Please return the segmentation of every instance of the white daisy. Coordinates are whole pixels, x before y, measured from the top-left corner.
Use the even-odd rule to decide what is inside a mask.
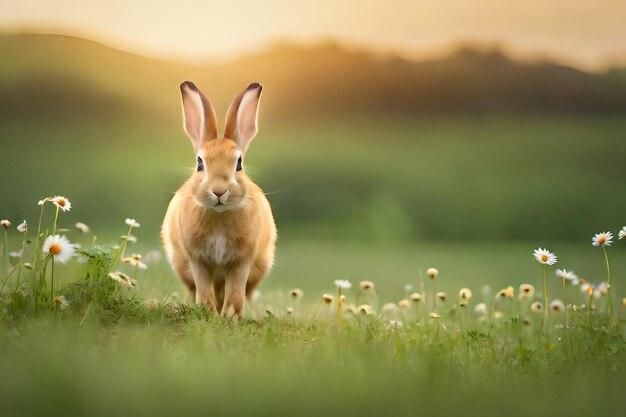
[[[410,296],[410,298],[413,302],[417,302],[421,301],[422,297],[422,295],[421,294],[416,292],[417,293],[412,293]]]
[[[137,284],[137,282],[129,277],[125,274],[121,272],[117,271],[118,272],[110,272],[109,277],[123,285],[130,287],[135,287]]]
[[[588,295],[592,295],[595,298],[600,298],[602,294],[601,293],[599,289],[594,285],[588,282],[585,282],[584,284],[580,286],[581,292],[582,292]]]
[[[335,280],[334,283],[336,286],[342,289],[349,289],[353,286],[352,285],[349,280]]]
[[[135,219],[127,218],[126,217],[125,222],[126,224],[132,228],[139,228],[140,226],[140,225]]]
[[[11,225],[11,222],[7,219],[2,219],[4,220],[0,220],[0,225],[5,229],[9,229]]]
[[[578,283],[579,279],[577,275],[572,271],[568,271],[564,269],[557,269],[556,272],[556,276],[564,280],[572,282],[572,284],[576,285]]]
[[[444,303],[447,297],[447,294],[444,292],[437,292],[436,294],[436,298],[440,301]]]
[[[72,244],[65,236],[57,235],[51,235],[44,241],[43,248],[44,255],[50,255],[54,258],[54,262],[57,262],[63,264],[67,263],[72,257],[76,255],[76,247],[79,245]]]
[[[56,206],[65,212],[70,210],[71,208],[71,204],[67,198],[62,196],[56,196],[50,199],[50,201]]]
[[[530,307],[533,312],[538,314],[542,312],[543,308],[543,307],[542,303],[538,302],[533,302]]]
[[[535,258],[539,263],[547,265],[553,265],[557,263],[557,256],[553,253],[546,249],[543,249],[540,247],[533,252]]]
[[[90,229],[85,223],[81,222],[77,222],[76,224],[75,222],[75,227],[81,231],[83,233],[89,233]]]
[[[603,232],[595,235],[592,239],[592,245],[595,246],[609,246],[612,244],[613,234],[610,232]]]
[[[20,224],[18,225],[16,229],[21,233],[26,233],[28,230],[28,226],[26,221],[25,220]]]
[[[625,226],[619,231],[618,236],[620,240],[626,238],[626,226]]]

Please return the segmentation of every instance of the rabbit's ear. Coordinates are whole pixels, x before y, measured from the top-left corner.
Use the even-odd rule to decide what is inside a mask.
[[[210,102],[202,92],[191,81],[185,81],[180,86],[184,119],[184,127],[185,131],[192,142],[196,151],[197,151],[209,140],[217,138],[217,120],[215,112]]]
[[[262,86],[260,83],[252,83],[233,100],[228,110],[224,137],[234,140],[238,145],[244,154],[245,153],[252,139],[256,136],[258,129],[258,111]]]

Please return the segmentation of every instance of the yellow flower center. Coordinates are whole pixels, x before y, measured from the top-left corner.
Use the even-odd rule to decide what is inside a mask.
[[[49,249],[49,253],[50,253],[53,255],[57,255],[61,253],[61,246],[57,244],[52,244]]]
[[[542,262],[544,262],[544,263],[548,261],[548,256],[544,254],[540,256],[542,257],[541,258]]]
[[[588,287],[587,289],[587,293],[589,296],[593,295],[594,289],[592,287]]]
[[[606,242],[606,238],[604,236],[600,236],[598,239],[598,243],[600,244],[604,244]]]

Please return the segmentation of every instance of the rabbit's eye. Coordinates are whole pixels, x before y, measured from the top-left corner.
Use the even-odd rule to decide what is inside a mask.
[[[197,171],[204,171],[204,164],[202,159],[198,155],[197,160]]]
[[[242,169],[242,160],[241,156],[240,156],[237,161],[236,171],[241,171]]]

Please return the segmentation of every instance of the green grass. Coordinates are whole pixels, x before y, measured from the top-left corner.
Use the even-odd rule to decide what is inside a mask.
[[[569,310],[572,328],[563,330],[564,313],[550,313],[546,334],[541,333],[541,316],[530,311],[528,302],[493,298],[501,287],[527,282],[535,285],[540,300],[540,271],[532,256],[531,243],[437,243],[425,245],[399,245],[287,239],[280,244],[275,271],[262,286],[262,295],[248,304],[246,316],[238,322],[208,314],[204,308],[185,305],[182,289],[163,260],[151,263],[147,272],[118,265],[139,282],[136,288],[123,288],[106,275],[117,252],[106,245],[96,252],[90,249],[92,237],[69,230],[68,235],[93,257],[89,261],[56,267],[55,294],[65,295],[70,304],[65,310],[49,301],[50,269],[40,297],[32,296],[38,281],[29,279],[30,270],[23,270],[22,284],[16,293],[14,276],[0,297],[0,405],[12,415],[194,415],[200,413],[215,415],[435,415],[574,415],[617,414],[625,407],[621,384],[626,373],[625,311],[616,302],[617,316],[604,315],[605,297],[594,301],[596,309],[590,316],[582,305],[588,301],[578,289],[569,287],[570,301],[578,308]],[[586,241],[575,244],[552,242],[562,265],[598,282],[605,274],[601,251]],[[425,301],[397,311],[381,311],[382,303],[406,297],[404,285],[409,283],[420,292],[420,272],[431,266],[441,269],[435,283],[424,282]],[[349,279],[356,285],[344,293],[347,297],[340,325],[336,320],[337,304],[323,305],[314,318],[323,291],[336,295],[333,279]],[[609,249],[617,301],[623,293],[623,272],[626,268],[621,241]],[[429,319],[434,291],[448,290],[448,301],[435,307],[442,319]],[[458,307],[458,288],[468,286],[475,292],[468,307]],[[486,301],[490,312],[500,311],[502,317],[476,315],[474,305]],[[363,278],[376,282],[376,294],[363,293],[356,284]],[[550,299],[561,298],[561,288],[550,269]],[[367,302],[377,308],[374,316],[351,311],[358,304]],[[292,287],[304,288],[304,298],[295,302],[288,294]],[[154,249],[153,245],[130,246],[126,253]],[[482,293],[484,284],[492,287],[489,294]],[[133,230],[141,238],[145,228]],[[11,248],[18,242],[12,235]]]

